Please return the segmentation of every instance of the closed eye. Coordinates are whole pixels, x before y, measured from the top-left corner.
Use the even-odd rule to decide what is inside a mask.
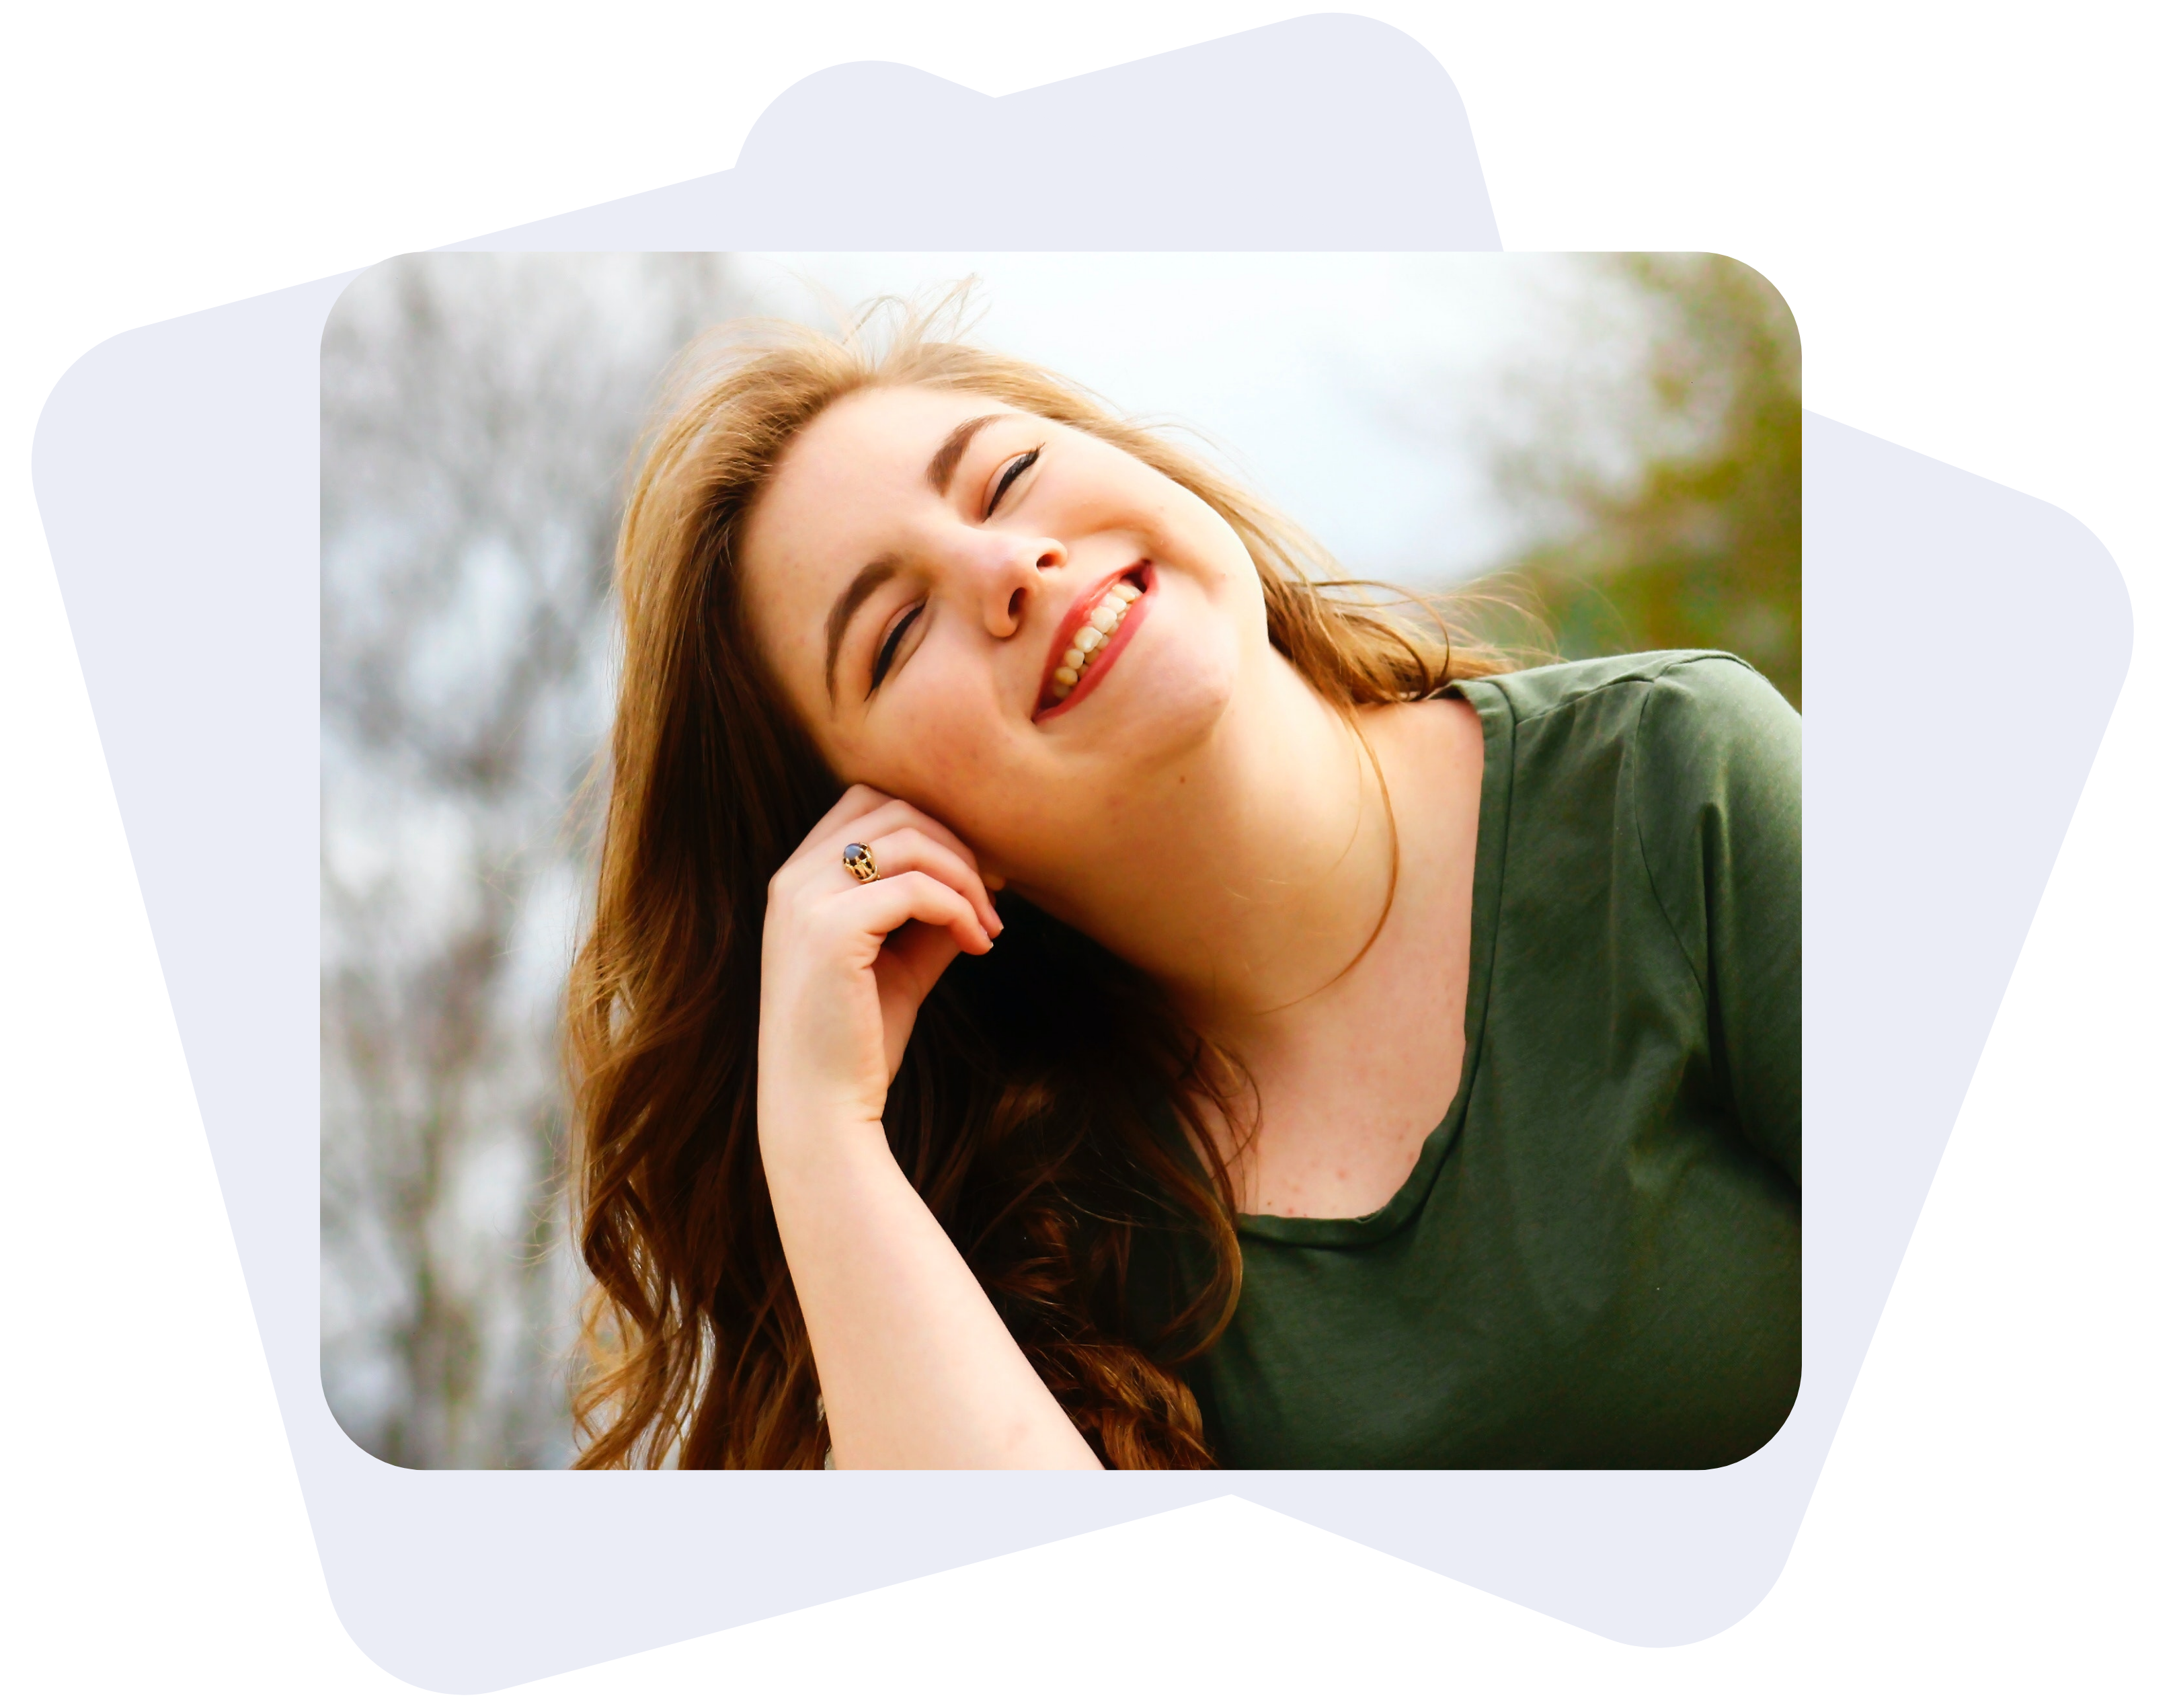
[[[920,604],[910,607],[892,626],[881,644],[873,665],[869,693],[871,696],[882,684],[892,666],[900,644],[925,608],[925,601]]]
[[[984,516],[984,521],[992,515],[1012,483],[1033,466],[1039,457],[1043,447],[1037,447],[1012,459],[1005,468],[989,499]]]

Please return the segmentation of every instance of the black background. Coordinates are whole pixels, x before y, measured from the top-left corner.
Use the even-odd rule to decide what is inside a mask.
[[[1540,1681],[1566,1667],[1735,1688],[1955,1678],[1987,1663],[2093,1672],[2133,1613],[2098,1534],[2132,1524],[2127,1462],[2156,1438],[2118,1318],[2142,1200],[2134,1159],[2154,1126],[2127,1106],[2141,1026],[2127,995],[2142,843],[2130,684],[2073,822],[1787,1569],[1761,1609],[1706,1644],[1652,1652],[1615,1646],[1232,1499],[527,1687],[531,1694],[749,1684],[1124,1694],[1167,1683],[1370,1678],[1394,1655],[1452,1686],[1510,1668]],[[1804,331],[1807,407],[2059,504],[2099,533],[2133,585],[2143,553],[2145,447],[2161,442],[2147,231],[2135,46],[2084,20],[1989,40],[1786,16],[1770,34],[1719,18],[1615,30],[1529,8],[1530,23],[1379,12],[1437,51],[1464,96],[1507,248],[1705,248],[1746,260],[1782,289]],[[330,1607],[28,482],[27,694],[19,964],[30,1024],[19,1038],[17,1454],[69,1489],[32,1534],[41,1589],[95,1674],[408,1696],[350,1643]],[[730,166],[755,115],[787,84],[838,59],[898,59],[998,95],[1296,14],[1260,10],[1183,29],[1009,10],[849,27],[627,18],[626,35],[483,57],[389,17],[303,49],[236,38],[81,42],[54,58],[17,200],[28,430],[68,363],[121,330]],[[1888,634],[1868,610],[1855,640],[1910,669],[1948,668],[1984,740],[2060,696],[2060,603],[2015,611],[2004,657],[1938,660],[1938,637]],[[566,1618],[580,1618],[582,1573],[642,1573],[639,1560],[569,1558]]]

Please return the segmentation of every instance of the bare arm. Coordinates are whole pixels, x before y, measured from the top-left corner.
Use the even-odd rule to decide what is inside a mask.
[[[963,1260],[898,1166],[879,1128],[822,1133],[799,1160],[769,1172],[773,1201],[820,1376],[836,1463],[839,1467],[1097,1467],[1099,1462],[1016,1345]]]
[[[856,786],[828,813],[773,882],[764,938],[758,1118],[763,1163],[786,1258],[810,1336],[839,1467],[1098,1467],[1099,1462],[1014,1341],[970,1269],[897,1165],[881,1126],[882,1108],[920,1003],[957,952],[985,953],[1000,925],[969,854],[946,830],[905,803]],[[841,865],[843,846],[857,840],[874,848],[882,878],[861,885]]]

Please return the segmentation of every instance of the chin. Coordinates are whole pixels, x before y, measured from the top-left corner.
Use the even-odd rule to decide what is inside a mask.
[[[1234,698],[1238,675],[1234,648],[1176,647],[1166,644],[1167,635],[1142,634],[1092,698],[1076,710],[1082,734],[1091,727],[1121,744],[1124,763],[1135,767],[1157,759],[1178,757],[1205,743],[1221,723]]]

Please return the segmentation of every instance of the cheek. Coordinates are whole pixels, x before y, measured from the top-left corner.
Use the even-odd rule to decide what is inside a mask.
[[[1240,609],[1264,604],[1257,571],[1242,540],[1222,516],[1197,496],[1179,487],[1162,503],[1158,520],[1170,554],[1192,569],[1204,592],[1219,607]]]
[[[924,681],[898,695],[884,710],[880,732],[871,732],[840,758],[849,777],[909,801],[957,830],[952,819],[975,816],[975,803],[992,792],[1001,793],[1007,762],[1016,757],[1007,750],[1000,722],[991,709],[970,695],[937,690]]]

